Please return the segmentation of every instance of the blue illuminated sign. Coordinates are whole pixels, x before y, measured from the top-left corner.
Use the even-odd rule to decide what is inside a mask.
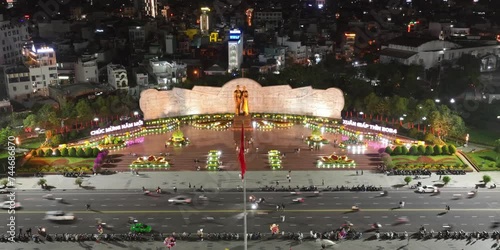
[[[239,35],[230,35],[230,40],[239,40],[241,36]]]

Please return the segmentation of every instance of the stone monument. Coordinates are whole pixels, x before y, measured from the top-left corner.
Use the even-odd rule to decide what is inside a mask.
[[[237,84],[236,89],[234,92],[235,110],[235,115],[233,121],[233,129],[241,129],[242,127],[246,129],[251,129],[252,127],[251,117],[249,116],[248,95],[248,91],[247,91],[245,86],[243,86],[243,90],[240,90],[240,86],[238,85]]]

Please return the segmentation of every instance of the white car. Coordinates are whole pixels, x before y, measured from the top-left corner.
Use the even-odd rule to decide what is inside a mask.
[[[190,204],[192,201],[192,199],[188,197],[184,196],[178,196],[171,198],[167,201],[174,204]]]
[[[62,211],[48,211],[50,212],[46,212],[45,220],[60,221],[71,221],[75,219],[75,216],[71,213],[66,212]]]
[[[432,193],[437,192],[437,188],[433,186],[422,186],[424,187],[419,187],[417,188],[417,192],[422,193]]]
[[[0,207],[3,209],[17,209],[21,208],[21,204],[19,202],[5,201],[1,203]]]

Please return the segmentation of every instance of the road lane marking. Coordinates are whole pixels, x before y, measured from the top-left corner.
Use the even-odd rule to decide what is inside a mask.
[[[477,225],[483,226],[484,224],[485,223],[481,223]]]
[[[25,218],[25,220],[31,220],[31,218]]]
[[[105,207],[108,205],[103,204],[100,206]]]
[[[112,214],[114,213],[118,214],[123,213],[240,213],[243,211],[240,209],[231,209],[223,210],[219,209],[220,210],[152,210],[102,210],[98,212],[103,213],[108,213]],[[295,213],[318,212],[318,213],[325,212],[352,212],[352,209],[287,209],[286,213]],[[500,212],[500,208],[466,208],[462,209],[456,208],[452,211],[467,212]],[[423,209],[409,208],[405,208],[404,210],[400,210],[401,213],[408,212],[444,212],[443,208],[427,208]],[[390,208],[377,208],[375,209],[360,209],[360,214],[364,211],[369,212],[391,212]],[[21,210],[15,213],[19,214],[45,214],[45,211]],[[95,211],[89,211],[83,210],[81,211],[73,211],[73,213],[86,214],[95,214]],[[253,210],[256,212],[275,212],[274,208],[273,210]],[[7,211],[1,211],[0,214],[7,214]],[[492,218],[496,216],[488,216]],[[134,206],[140,206],[139,204]]]
[[[322,206],[326,204],[323,203],[318,203],[318,205]]]
[[[314,217],[305,217],[308,219],[312,219]]]
[[[382,216],[382,218],[388,218],[388,216]]]
[[[290,224],[290,226],[294,227],[298,225],[295,224]]]
[[[337,205],[341,205],[343,203],[334,203]]]
[[[496,216],[494,216],[489,216],[489,218],[492,218]]]
[[[378,205],[380,203],[373,203],[374,205]]]
[[[358,199],[360,197],[351,197],[354,199]]]
[[[425,203],[422,203],[426,205],[430,203],[428,202],[424,202]]]
[[[332,217],[326,216],[328,217],[323,217],[326,219],[330,219]]]
[[[116,206],[118,206],[122,207],[123,205],[124,204],[119,204]]]
[[[149,220],[153,220],[155,218],[146,218]]]
[[[460,218],[460,216],[453,216],[456,218]]]
[[[163,225],[160,227],[169,227],[167,225]]]
[[[364,216],[365,219],[372,218],[369,216]]]
[[[426,216],[418,216],[421,218],[426,218]]]
[[[479,216],[472,216],[472,218],[477,218]]]
[[[113,219],[113,220],[117,220],[121,219],[116,217],[114,218]]]

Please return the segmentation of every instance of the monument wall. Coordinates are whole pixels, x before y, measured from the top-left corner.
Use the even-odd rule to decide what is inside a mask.
[[[249,93],[248,103],[250,113],[278,113],[319,116],[340,119],[342,110],[344,106],[344,99],[343,92],[339,89],[335,88],[331,88],[324,90],[313,89],[312,87],[305,87],[293,89],[288,85],[284,85],[263,87],[254,80],[246,78],[240,78],[229,81],[222,87],[214,87],[196,86],[191,90],[179,88],[175,88],[167,91],[159,91],[155,89],[144,90],[141,94],[140,101],[140,107],[144,115],[144,120],[149,120],[167,117],[198,114],[235,113],[235,106],[233,96],[233,92],[238,84],[241,88],[245,86]]]

